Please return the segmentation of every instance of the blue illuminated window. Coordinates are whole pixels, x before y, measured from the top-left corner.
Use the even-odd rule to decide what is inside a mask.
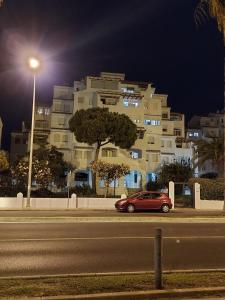
[[[160,125],[160,120],[157,120],[145,119],[144,122],[145,125],[151,125],[156,126]]]

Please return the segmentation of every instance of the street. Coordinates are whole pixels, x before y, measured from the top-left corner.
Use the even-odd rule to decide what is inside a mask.
[[[187,269],[206,269],[225,268],[224,250],[225,246],[225,224],[193,224],[134,223],[125,223],[50,223],[1,223],[0,240],[0,253],[1,257],[0,276],[43,275],[112,272],[145,271],[153,270],[153,254],[154,232],[156,227],[162,228],[163,234],[163,262],[164,270]]]

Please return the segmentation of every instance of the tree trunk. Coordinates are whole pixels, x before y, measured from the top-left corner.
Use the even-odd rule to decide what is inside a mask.
[[[95,194],[96,192],[96,173],[93,169],[92,172],[92,188],[94,192]],[[98,159],[99,154],[100,150],[100,145],[97,145],[96,151],[95,154],[94,162],[96,162]]]

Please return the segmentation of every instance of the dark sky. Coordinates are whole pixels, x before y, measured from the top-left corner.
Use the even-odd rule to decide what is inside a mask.
[[[223,48],[222,35],[217,31],[216,22],[210,19],[205,21],[200,28],[196,28],[193,16],[198,0],[26,0],[4,0],[4,4],[0,11],[0,114],[4,123],[3,147],[8,148],[10,137],[10,132],[14,130],[20,130],[22,120],[31,120],[32,84],[31,75],[23,66],[23,57],[29,48],[38,48],[44,58],[43,72],[39,75],[37,85],[37,101],[50,104],[52,100],[52,88],[54,84],[68,83],[72,84],[73,80],[79,80],[86,75],[98,75],[100,71],[119,72],[125,73],[128,80],[152,82],[156,88],[156,92],[169,94],[168,102],[173,111],[183,112],[188,120],[192,114],[203,114],[223,108]]]

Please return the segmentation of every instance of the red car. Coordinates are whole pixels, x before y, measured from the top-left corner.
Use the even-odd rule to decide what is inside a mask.
[[[128,198],[118,200],[115,204],[115,208],[119,211],[125,211],[131,213],[137,210],[160,210],[165,213],[170,212],[168,211],[172,208],[172,204],[171,200],[166,193],[160,192],[153,192],[149,191],[151,192],[140,192],[127,197]]]

